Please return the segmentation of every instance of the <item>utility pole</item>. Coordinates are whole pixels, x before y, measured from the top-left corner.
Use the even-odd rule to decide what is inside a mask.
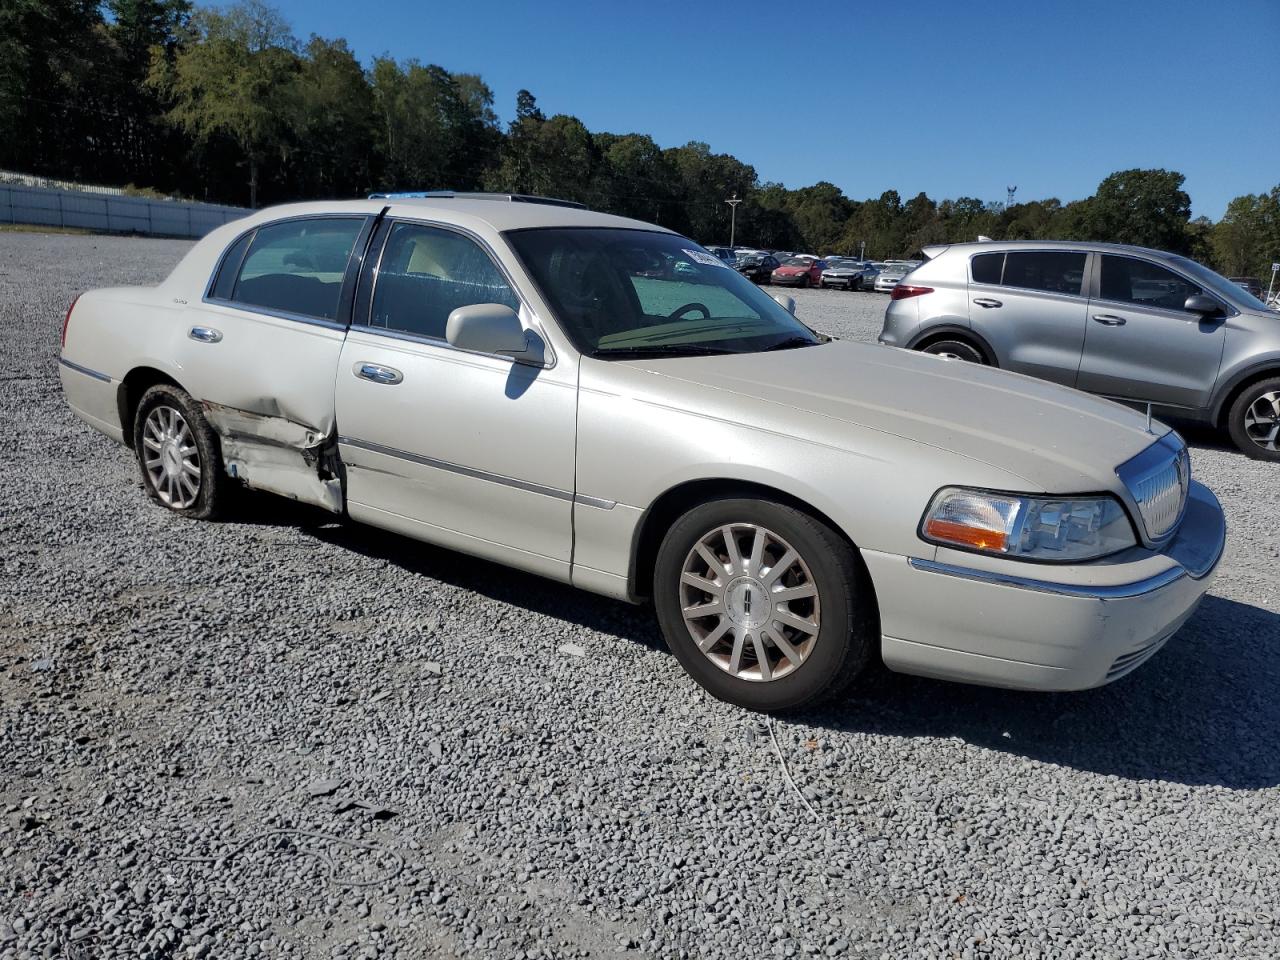
[[[736,223],[736,207],[743,201],[737,197],[736,190],[733,197],[725,201],[731,208],[731,233],[729,246],[732,250],[735,241]]]
[[[1014,197],[1017,189],[1017,185],[1008,185],[1007,190],[1007,202],[1006,209],[1011,208],[1014,204]]]
[[[865,260],[865,240],[860,241],[859,261]]]

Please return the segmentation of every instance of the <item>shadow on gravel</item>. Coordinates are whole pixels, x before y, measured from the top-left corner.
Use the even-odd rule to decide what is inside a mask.
[[[877,671],[846,700],[831,707],[794,716],[794,720],[830,729],[896,736],[959,737],[968,742],[1031,759],[1118,777],[1255,789],[1280,785],[1280,663],[1273,655],[1280,647],[1280,613],[1209,595],[1190,622],[1149,663],[1115,684],[1089,691],[1050,694],[1010,691],[936,681]],[[634,607],[499,565],[338,519],[320,510],[265,496],[249,495],[233,519],[238,522],[294,526],[325,542],[394,564],[417,574],[657,650],[666,650],[649,607]]]
[[[1149,663],[1115,684],[1089,691],[1048,694],[998,690],[897,675],[883,671],[842,704],[803,716],[803,721],[832,729],[901,736],[957,737],[991,749],[1105,775],[1256,790],[1280,784],[1280,674],[1273,656],[1280,647],[1280,614],[1209,595],[1190,622]]]
[[[266,494],[243,491],[229,522],[295,527],[320,540],[372,558],[392,563],[413,573],[474,592],[478,594],[658,650],[666,649],[650,610],[602,597],[538,576],[354,522],[342,520],[322,510]]]

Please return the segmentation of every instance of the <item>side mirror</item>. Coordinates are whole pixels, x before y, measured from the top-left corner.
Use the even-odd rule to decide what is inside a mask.
[[[1183,309],[1188,312],[1204,315],[1217,315],[1223,312],[1222,304],[1217,299],[1205,294],[1194,294],[1186,298]]]
[[[790,296],[784,294],[771,292],[770,295],[773,299],[787,310],[790,314],[795,315],[796,309],[796,301]]]
[[[488,303],[463,306],[453,310],[446,321],[446,341],[457,348],[482,353],[511,355],[515,359],[538,363],[542,361],[541,352],[531,348],[534,338],[523,328],[516,312],[506,305]]]

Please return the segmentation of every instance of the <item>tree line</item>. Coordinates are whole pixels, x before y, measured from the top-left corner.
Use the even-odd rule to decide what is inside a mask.
[[[699,142],[663,149],[648,134],[593,132],[573,115],[545,115],[530,91],[518,92],[514,120],[503,127],[495,113],[493,93],[480,76],[383,56],[362,65],[343,39],[297,38],[279,13],[259,0],[244,0],[226,8],[196,7],[187,0],[8,0],[0,6],[0,168],[248,206],[317,197],[361,196],[376,190],[441,189],[519,191],[582,201],[595,209],[656,222],[710,244],[729,240],[729,197],[738,196],[737,240],[768,248],[903,258],[930,244],[976,239],[1078,239],[1132,243],[1188,254],[1230,275],[1266,276],[1280,254],[1280,187],[1234,198],[1220,222],[1192,217],[1182,174],[1165,170],[1124,170],[1106,177],[1091,197],[1067,203],[1051,198],[1007,205],[969,196],[937,201],[922,193],[904,200],[894,189],[865,200],[853,200],[828,181],[795,190],[761,180],[752,166]]]

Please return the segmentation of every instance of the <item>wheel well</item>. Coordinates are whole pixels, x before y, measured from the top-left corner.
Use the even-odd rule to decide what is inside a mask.
[[[1221,402],[1215,421],[1216,426],[1222,429],[1228,429],[1228,418],[1232,407],[1239,396],[1245,391],[1260,381],[1280,377],[1280,366],[1263,369],[1248,375],[1237,384],[1231,387]]]
[[[181,385],[171,377],[159,370],[148,367],[138,367],[128,373],[118,389],[117,403],[122,431],[126,444],[133,447],[133,420],[138,405],[143,395],[153,386],[163,383],[182,389]]]
[[[650,597],[657,554],[665,533],[679,517],[693,507],[711,500],[728,497],[750,497],[769,500],[786,505],[805,513],[827,525],[837,535],[844,539],[858,557],[857,546],[831,518],[798,498],[776,488],[761,484],[725,479],[706,479],[684,483],[665,492],[647,510],[634,537],[629,591],[633,597]]]
[[[998,366],[994,353],[982,338],[966,331],[950,329],[928,335],[913,345],[912,349],[923,350],[932,344],[947,340],[957,341],[966,343],[978,350],[990,366]]]

